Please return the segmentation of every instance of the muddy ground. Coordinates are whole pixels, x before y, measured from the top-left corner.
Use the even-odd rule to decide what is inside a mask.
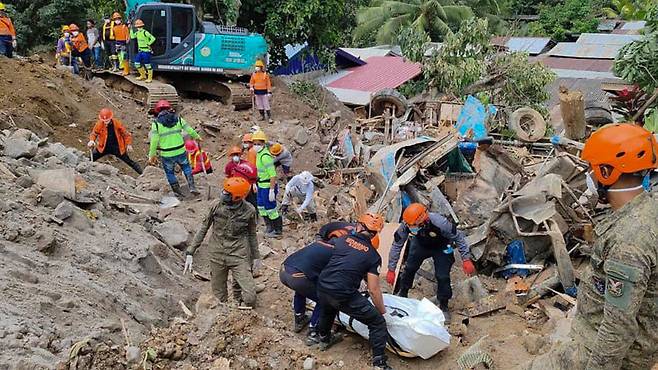
[[[0,92],[0,129],[4,129],[3,146],[18,127],[27,129],[37,135],[30,140],[48,138],[48,143],[62,142],[69,150],[42,143],[35,156],[19,159],[0,157],[0,163],[11,172],[0,175],[0,197],[2,240],[0,244],[0,285],[4,298],[0,304],[0,368],[128,369],[125,350],[126,340],[141,348],[138,363],[151,347],[154,358],[138,366],[162,369],[300,369],[308,356],[314,359],[316,368],[369,369],[370,353],[366,340],[350,334],[345,341],[326,352],[304,346],[304,333],[292,333],[291,292],[278,281],[278,267],[286,255],[303,246],[326,219],[322,213],[318,224],[286,225],[284,239],[268,242],[258,235],[264,246],[272,250],[256,282],[266,285],[253,311],[218,305],[209,293],[209,283],[183,273],[182,253],[162,242],[154,230],[166,222],[179,222],[193,235],[209,204],[205,199],[186,199],[177,207],[167,210],[132,199],[123,208],[115,206],[116,190],[157,200],[168,191],[161,169],[151,167],[139,179],[122,163],[110,157],[92,166],[87,159],[86,139],[101,107],[111,107],[135,136],[133,158],[145,165],[150,120],[143,106],[129,96],[107,88],[101,79],[85,81],[38,59],[4,60],[0,76],[10,87]],[[322,114],[290,94],[284,84],[277,80],[273,104],[274,126],[255,121],[251,111],[234,111],[218,102],[183,98],[182,116],[201,131],[203,121],[221,125],[220,131],[203,132],[205,149],[211,153],[216,171],[207,177],[197,176],[203,194],[208,186],[215,197],[225,161],[222,154],[254,124],[261,125],[273,140],[281,142],[295,154],[295,170],[314,169],[326,148],[326,140],[313,131]],[[450,330],[453,336],[450,347],[429,360],[405,359],[391,355],[391,365],[397,369],[457,369],[456,359],[472,344],[485,337],[481,347],[491,355],[498,369],[511,369],[550,347],[545,336],[554,326],[539,309],[533,308],[519,314],[504,310],[467,320],[455,313]],[[36,171],[73,168],[77,192],[96,195],[96,202],[73,202],[73,213],[60,224],[51,220],[56,208],[64,201],[36,182]],[[452,275],[456,298],[450,304],[456,313],[465,308],[460,281],[465,277],[456,263]],[[206,244],[195,256],[195,268],[202,275],[209,275]],[[410,296],[433,296],[434,284],[421,278]],[[490,278],[489,289],[503,290],[506,282]],[[293,140],[301,131],[308,136],[308,143],[300,145]],[[342,108],[345,123],[353,117],[348,109]],[[181,303],[191,310],[193,317],[184,313]],[[327,111],[341,106],[333,101]]]

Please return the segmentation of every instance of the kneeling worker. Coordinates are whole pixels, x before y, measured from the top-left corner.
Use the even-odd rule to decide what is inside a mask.
[[[252,259],[254,265],[260,265],[260,257],[256,235],[256,209],[244,200],[251,188],[248,181],[239,177],[233,177],[224,180],[221,199],[213,203],[200,228],[186,252],[186,259],[184,273],[192,270],[193,255],[204,239],[208,230],[212,225],[213,229],[209,244],[211,249],[210,256],[212,275],[212,289],[219,301],[224,303],[228,301],[227,278],[230,270],[234,280],[238,284],[241,291],[241,305],[252,307],[256,304],[256,288],[251,269],[250,263]]]
[[[320,336],[320,349],[325,350],[342,339],[331,333],[331,327],[339,311],[344,313],[368,326],[369,332],[369,341],[372,348],[373,366],[383,370],[392,369],[388,366],[385,351],[388,335],[386,322],[383,316],[386,311],[379,283],[379,269],[381,265],[381,258],[371,241],[382,229],[384,225],[383,216],[367,213],[360,217],[354,233],[335,240],[333,253],[328,263],[319,276],[317,293],[321,309],[318,331]],[[361,282],[365,277],[372,302],[358,292]]]
[[[94,162],[106,155],[113,155],[121,160],[139,174],[143,174],[141,166],[129,157],[128,152],[133,152],[132,143],[132,137],[120,120],[113,117],[113,112],[107,108],[103,108],[99,114],[99,119],[95,125],[91,134],[87,145],[90,149],[95,148],[91,154]]]
[[[317,221],[317,216],[314,198],[314,192],[313,175],[308,171],[303,171],[303,172],[293,177],[286,185],[281,207],[281,213],[286,214],[292,198],[296,199],[302,202],[302,204],[294,210],[301,215],[305,211],[308,215],[308,219],[313,222]]]
[[[470,249],[462,233],[457,230],[456,226],[443,216],[437,213],[429,213],[426,207],[419,203],[412,203],[403,211],[403,218],[404,222],[395,233],[394,241],[389,254],[387,281],[390,285],[394,285],[395,271],[402,247],[409,237],[409,253],[402,273],[399,279],[399,296],[407,297],[408,291],[412,286],[415,275],[424,260],[428,258],[433,259],[437,284],[437,298],[440,308],[449,320],[448,302],[452,295],[450,276],[450,270],[455,260],[452,245],[457,247],[462,259],[464,272],[468,275],[473,275],[476,271],[471,259]]]

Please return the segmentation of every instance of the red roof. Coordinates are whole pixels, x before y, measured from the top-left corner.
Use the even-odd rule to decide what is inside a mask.
[[[412,79],[421,73],[421,65],[417,63],[413,63],[406,61],[401,57],[389,56],[374,56],[367,59],[367,64],[360,66],[347,69],[350,73],[328,84],[327,87],[371,92],[376,92],[386,88],[395,88]]]

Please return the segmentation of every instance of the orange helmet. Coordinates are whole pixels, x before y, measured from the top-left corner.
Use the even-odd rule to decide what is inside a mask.
[[[607,125],[595,131],[588,139],[581,154],[581,158],[589,163],[596,180],[604,185],[609,186],[617,182],[621,175],[639,172],[639,171],[658,168],[658,143],[654,135],[646,129],[635,124],[624,123]]]
[[[253,143],[253,141],[252,134],[250,133],[246,133],[248,134],[244,134],[242,141],[244,142]]]
[[[427,208],[423,204],[419,203],[412,203],[404,210],[403,215],[403,219],[406,224],[410,226],[418,226],[422,224],[428,220],[429,216]]]
[[[236,155],[240,155],[242,152],[241,148],[237,146],[233,146],[228,150],[228,154],[229,156]]]
[[[101,121],[108,121],[112,119],[113,117],[113,111],[108,108],[104,108],[102,109],[101,109],[98,116]]]
[[[73,23],[69,25],[69,29],[72,33],[74,31],[79,31],[79,27],[75,24]]]
[[[369,230],[377,233],[383,229],[384,224],[384,220],[382,216],[377,214],[371,213],[365,213],[359,217],[358,222],[362,224],[365,228]]]
[[[118,19],[122,19],[122,15],[120,13],[116,12],[115,11],[112,15],[111,19],[114,20]]]
[[[276,143],[270,146],[270,153],[276,156],[277,155],[279,155],[283,150],[283,146],[281,145],[282,144]]]
[[[144,23],[141,19],[137,19],[134,23],[134,26],[140,28],[140,27],[144,27]]]
[[[237,201],[246,198],[251,189],[251,186],[247,180],[241,177],[231,177],[225,179],[223,183],[223,190],[230,194],[231,194],[233,201]]]

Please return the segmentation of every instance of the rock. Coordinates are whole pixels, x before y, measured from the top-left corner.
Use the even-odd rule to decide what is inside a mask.
[[[39,282],[39,278],[37,276],[26,271],[10,271],[9,274],[13,277],[31,284],[36,284]]]
[[[533,333],[525,333],[523,341],[523,345],[529,354],[533,355],[537,355],[543,352],[547,348],[551,346],[547,338]]]
[[[345,363],[343,362],[345,361],[339,360],[337,364],[338,367],[340,368],[344,367]]]
[[[65,199],[61,194],[49,189],[44,189],[40,195],[41,199],[41,203],[45,206],[52,208],[56,207]]]
[[[45,148],[43,150],[50,153],[64,163],[72,167],[77,165],[80,161],[80,157],[76,153],[75,149],[67,147],[60,143],[54,143],[49,145]]]
[[[307,131],[305,128],[301,127],[297,131],[295,135],[294,140],[298,145],[303,146],[307,144],[309,140],[309,136]]]
[[[315,366],[315,360],[311,357],[307,357],[304,361],[303,365],[303,369],[306,370],[313,370]]]
[[[86,161],[82,161],[84,162],[80,162],[76,167],[76,171],[80,173],[85,173],[89,171],[92,167],[92,162]]]
[[[272,249],[268,247],[265,243],[261,243],[258,247],[261,259],[265,259],[272,253]]]
[[[254,359],[248,359],[246,362],[247,368],[254,370],[258,369],[258,362]]]
[[[126,350],[126,359],[129,364],[131,364],[138,363],[141,359],[141,352],[139,347],[135,346],[127,346],[125,350]]]
[[[73,213],[75,209],[74,205],[70,202],[66,200],[60,203],[55,209],[53,213],[53,216],[59,219],[64,220],[65,220],[72,216]]]
[[[39,171],[32,171],[30,174],[34,180],[36,177],[36,183],[44,189],[48,189],[67,197],[71,198],[75,198],[75,171],[71,168],[64,168],[60,169]]]
[[[27,188],[31,187],[34,183],[32,179],[27,175],[23,175],[16,179],[16,184],[23,188]]]
[[[184,225],[177,221],[173,220],[174,221],[168,221],[158,225],[154,226],[153,231],[154,235],[160,240],[164,243],[171,247],[181,249],[186,246],[189,236],[189,232],[185,229]]]
[[[39,252],[44,253],[50,253],[56,249],[57,245],[57,240],[54,231],[50,229],[45,229],[47,230],[40,231],[37,237],[36,247]]]
[[[5,141],[3,154],[8,157],[16,159],[21,158],[32,158],[37,154],[38,148],[36,143],[31,141],[26,140],[22,138],[16,138],[10,137]]]
[[[15,139],[20,139],[28,141],[30,141],[33,134],[30,130],[19,128],[10,135],[10,138]]]
[[[297,119],[285,119],[287,120],[282,120],[281,123],[285,125],[292,126],[296,126],[300,124],[300,121]]]
[[[91,220],[81,212],[76,209],[75,208],[70,218],[69,218],[64,222],[69,226],[71,226],[79,231],[84,232],[93,232],[90,230],[93,226]]]
[[[113,176],[117,174],[118,174],[118,169],[108,164],[96,162],[93,162],[92,168],[97,172],[100,174],[108,176]]]

